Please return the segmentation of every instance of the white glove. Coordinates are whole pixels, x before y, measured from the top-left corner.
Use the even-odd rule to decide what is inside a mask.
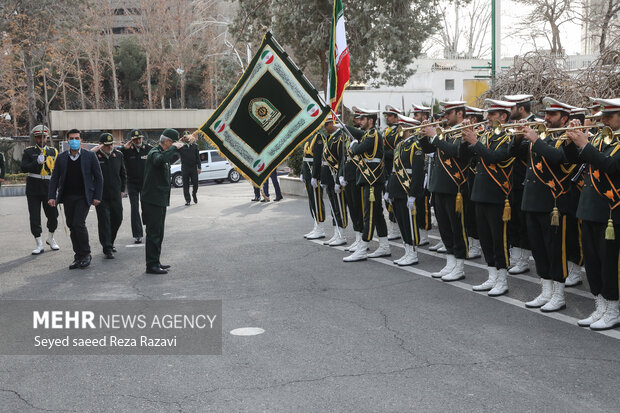
[[[389,195],[390,194],[386,192],[384,195],[384,200],[387,202],[389,202],[390,198]]]
[[[415,197],[408,197],[407,200],[407,208],[412,211],[414,211],[413,210],[415,206]]]
[[[38,154],[37,161],[39,164],[43,164],[45,161],[45,155],[41,154],[39,156]]]
[[[346,187],[347,183],[344,177],[342,176],[339,177],[340,186],[342,187]]]
[[[356,139],[352,140],[349,146],[349,150],[354,144],[358,143],[358,141],[359,140]]]
[[[337,195],[338,194],[341,192],[341,186],[337,184],[335,184],[334,187],[334,191]]]
[[[311,180],[311,184],[314,189],[318,188],[318,182],[316,178],[312,178]]]
[[[321,182],[321,187],[325,190],[327,187],[327,185],[322,183]]]
[[[299,179],[301,182],[305,182],[303,175],[300,174]]]

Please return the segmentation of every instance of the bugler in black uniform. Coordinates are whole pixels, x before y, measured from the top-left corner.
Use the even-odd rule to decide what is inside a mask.
[[[308,239],[320,239],[325,237],[324,227],[325,213],[323,198],[323,190],[320,185],[317,178],[312,177],[315,159],[319,160],[322,153],[322,146],[319,148],[317,144],[321,145],[324,138],[319,131],[312,136],[308,138],[304,144],[304,150],[302,166],[301,170],[302,174],[301,178],[304,182],[308,197],[311,215],[314,219],[314,227],[312,231],[303,236]]]
[[[402,112],[390,105],[386,105],[386,109],[383,113],[386,119],[388,126],[384,131],[384,153],[383,157],[384,161],[385,184],[387,189],[387,184],[393,171],[394,151],[397,145],[402,139],[402,132],[399,123]],[[396,220],[392,206],[386,200],[385,207],[388,212],[388,240],[392,240],[400,238],[399,227],[396,223]]]
[[[422,246],[429,244],[428,231],[432,229],[432,221],[430,200],[431,196],[428,186],[430,167],[432,157],[425,154],[425,162],[424,171],[425,175],[424,182],[424,191],[423,196],[416,198],[416,209],[417,219],[420,235],[420,241],[419,245]],[[429,119],[430,115],[430,107],[413,104],[412,116],[416,121],[421,122]]]

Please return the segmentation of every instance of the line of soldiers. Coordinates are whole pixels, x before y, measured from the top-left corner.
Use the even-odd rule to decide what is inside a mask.
[[[592,99],[594,105],[584,110],[548,97],[543,100],[544,119],[538,119],[531,112],[533,95],[505,95],[504,100],[486,99],[486,110],[469,107],[462,101],[440,102],[444,110],[437,122],[430,123],[430,108],[414,105],[413,118],[388,105],[384,113],[388,125],[383,137],[377,126],[379,111],[354,109],[354,127],[334,124],[335,119],[328,117],[324,126],[329,136],[317,133],[305,142],[303,174],[315,227],[304,237],[308,239],[325,238],[325,207],[321,193],[327,192],[334,231],[333,237],[323,243],[331,246],[346,245],[344,229],[347,225],[347,210],[357,239],[345,250],[352,253],[342,259],[351,262],[391,255],[388,228],[383,209],[388,208],[388,222],[395,221],[403,242],[405,253],[395,264],[400,266],[418,264],[416,247],[428,243],[427,231],[431,229],[431,206],[434,210],[442,243],[432,248],[447,253],[445,266],[431,275],[448,283],[465,278],[464,261],[476,255],[475,248],[479,246],[487,266],[488,280],[471,288],[494,297],[508,293],[508,274],[518,274],[529,271],[529,249],[541,280],[541,293],[524,306],[551,313],[566,308],[565,287],[581,284],[581,267],[584,263],[591,291],[595,298],[595,312],[578,323],[599,331],[620,325],[619,300],[620,244],[614,236],[620,228],[620,218],[616,210],[620,199],[620,99]],[[370,254],[367,250],[376,230],[380,246]]]

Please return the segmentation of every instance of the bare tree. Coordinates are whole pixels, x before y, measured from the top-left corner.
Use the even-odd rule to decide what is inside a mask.
[[[576,17],[574,10],[575,4],[575,0],[515,0],[519,3],[533,7],[531,11],[523,20],[520,25],[520,30],[531,32],[530,37],[541,36],[545,38],[549,45],[551,54],[555,56],[560,56],[564,55],[564,49],[561,42],[560,27],[567,22],[574,21]]]
[[[598,49],[599,53],[603,54],[607,48],[612,49],[620,46],[620,3],[616,0],[600,0],[596,1],[590,0],[584,0],[582,13],[580,14],[579,19],[585,32],[585,40],[587,43],[594,42],[598,39]]]

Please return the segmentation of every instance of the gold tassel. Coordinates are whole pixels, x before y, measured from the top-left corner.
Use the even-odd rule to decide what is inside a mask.
[[[511,207],[508,198],[506,198],[503,212],[503,216],[502,218],[503,222],[507,222],[511,220]]]
[[[554,207],[552,211],[551,218],[551,226],[559,226],[559,212],[557,207]]]
[[[370,186],[369,188],[370,192],[369,199],[370,202],[375,202],[374,189],[374,187]]]
[[[463,214],[464,209],[463,206],[463,199],[462,195],[459,190],[456,196],[455,210],[458,214],[459,213]]]
[[[605,233],[605,240],[615,240],[615,232],[613,224],[613,220],[611,218],[608,220],[608,224]]]

